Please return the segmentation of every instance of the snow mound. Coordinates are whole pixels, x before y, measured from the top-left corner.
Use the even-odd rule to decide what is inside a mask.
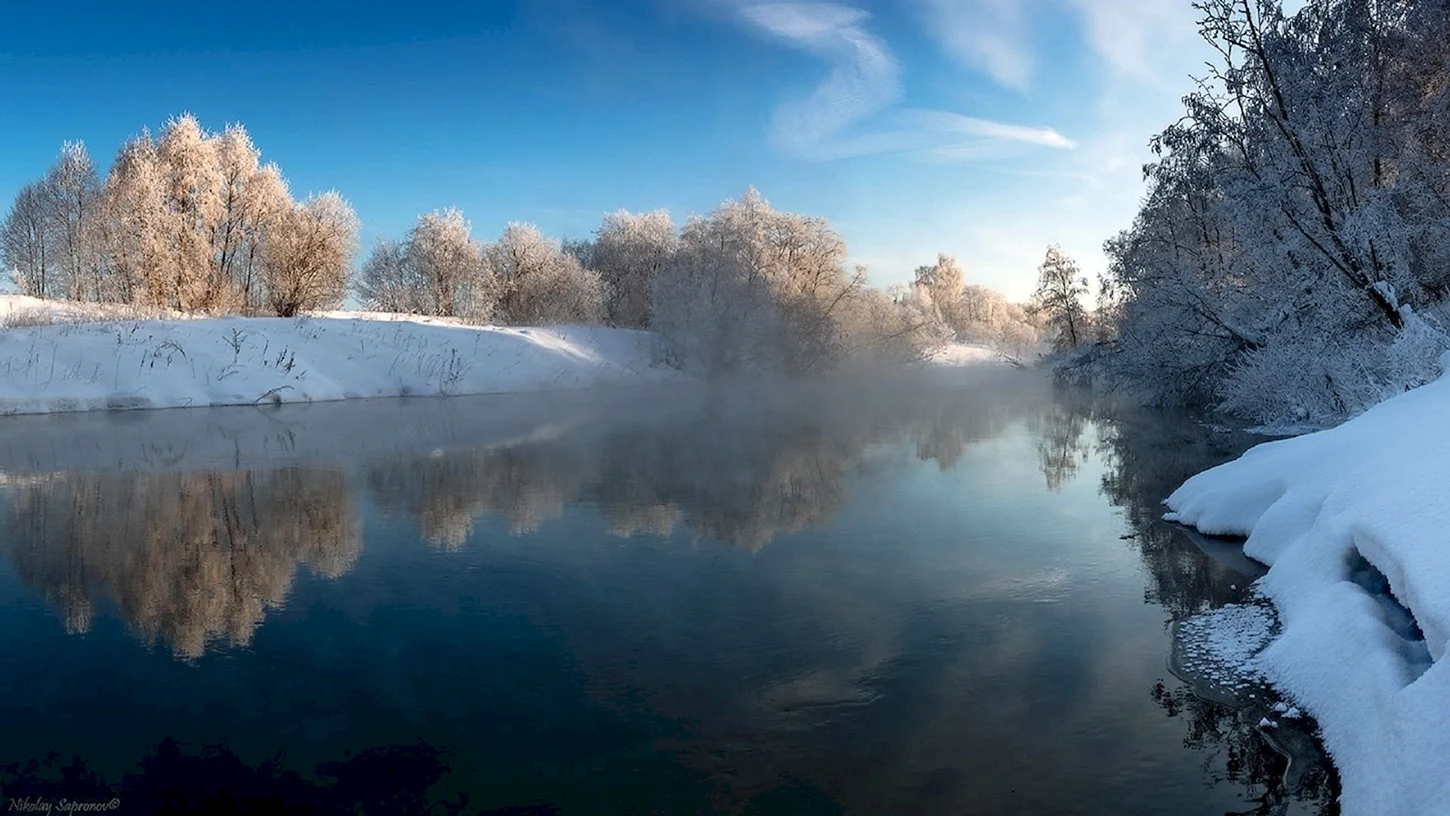
[[[297,318],[215,318],[144,320],[117,317],[106,308],[6,296],[0,300],[0,396],[0,414],[26,414],[76,411],[308,402],[377,397],[456,395],[539,391],[668,381],[679,377],[672,369],[652,366],[654,340],[648,332],[592,327],[507,328],[473,326],[447,320],[340,312]]]
[[[1326,747],[1341,771],[1346,815],[1450,814],[1450,660],[1445,659],[1450,636],[1450,378],[1394,397],[1335,429],[1257,446],[1238,460],[1193,477],[1168,499],[1168,518],[1212,535],[1246,536],[1245,554],[1271,566],[1258,588],[1277,606],[1283,631],[1257,658],[1255,666],[1320,722]]]

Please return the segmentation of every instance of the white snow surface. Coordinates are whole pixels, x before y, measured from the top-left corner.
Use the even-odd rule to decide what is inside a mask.
[[[1007,360],[1004,355],[992,349],[980,346],[957,343],[949,343],[926,358],[925,363],[932,366],[947,367],[976,366],[986,364],[1006,364]]]
[[[1283,631],[1254,661],[1258,670],[1320,722],[1326,746],[1341,773],[1343,812],[1349,816],[1419,816],[1450,813],[1450,625],[1450,376],[1395,397],[1334,429],[1260,445],[1235,461],[1195,476],[1169,497],[1167,518],[1215,535],[1247,536],[1246,554],[1271,566],[1258,588],[1277,606]],[[1421,642],[1404,624],[1402,611],[1393,603],[1362,588],[1360,557],[1382,572],[1395,599],[1412,614],[1425,638]]]
[[[673,369],[652,366],[652,336],[646,332],[596,327],[511,328],[467,325],[453,320],[359,312],[325,312],[298,318],[194,318],[137,319],[120,307],[103,307],[0,295],[0,414],[27,414],[112,409],[187,407],[328,401],[356,398],[525,392],[670,381],[680,377]]]

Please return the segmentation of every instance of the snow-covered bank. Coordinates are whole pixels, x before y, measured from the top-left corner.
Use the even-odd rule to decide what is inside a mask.
[[[1284,632],[1255,658],[1255,667],[1317,719],[1342,778],[1344,813],[1380,816],[1450,814],[1450,659],[1450,410],[1450,376],[1394,398],[1335,429],[1257,446],[1238,460],[1193,477],[1168,499],[1169,518],[1214,535],[1246,536],[1245,553],[1271,566],[1259,587],[1278,606]]]
[[[958,343],[949,343],[926,358],[923,362],[928,365],[947,368],[1000,364],[1010,364],[1009,358],[1003,354],[987,347]]]
[[[651,336],[644,332],[596,327],[511,328],[471,326],[452,321],[377,314],[337,312],[292,319],[273,318],[127,319],[88,305],[58,303],[0,296],[0,318],[9,328],[0,332],[0,415],[94,410],[303,402],[408,395],[454,395],[538,391],[667,381],[678,377],[672,369],[652,366]]]

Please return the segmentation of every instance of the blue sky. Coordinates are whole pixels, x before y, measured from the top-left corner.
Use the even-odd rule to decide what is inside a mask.
[[[555,236],[583,237],[611,210],[668,208],[678,221],[756,186],[779,208],[827,216],[880,285],[900,282],[941,251],[962,259],[970,279],[1025,298],[1047,243],[1060,242],[1092,275],[1102,267],[1101,243],[1133,218],[1148,138],[1172,120],[1202,58],[1188,0],[913,0],[825,3],[718,0],[629,0],[607,4],[573,0],[391,4],[256,1],[245,4],[26,3],[8,11],[0,35],[0,201],[43,171],[65,140],[84,140],[103,167],[123,139],[187,110],[211,130],[241,121],[299,194],[337,189],[352,202],[364,224],[364,241],[401,234],[420,212],[460,206],[481,236],[494,236],[508,220],[531,220]]]

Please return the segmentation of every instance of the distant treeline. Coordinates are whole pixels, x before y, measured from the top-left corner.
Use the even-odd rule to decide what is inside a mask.
[[[669,363],[712,373],[751,369],[803,374],[851,361],[894,361],[920,358],[950,340],[983,344],[1023,357],[1036,347],[1047,317],[1007,301],[993,290],[966,284],[961,270],[949,255],[918,270],[914,284],[885,291],[868,286],[864,267],[848,268],[846,243],[825,219],[776,211],[754,190],[678,227],[666,212],[609,214],[589,240],[560,242],[523,223],[510,223],[495,242],[478,241],[462,213],[449,209],[422,215],[405,236],[373,246],[356,273],[359,225],[351,206],[335,191],[296,201],[277,166],[266,163],[241,124],[210,134],[188,114],[167,122],[156,138],[146,132],[123,145],[103,179],[83,145],[69,142],[45,176],[21,189],[0,227],[0,262],[21,293],[38,297],[130,304],[146,310],[217,314],[292,314],[342,306],[350,290],[369,309],[518,325],[590,323],[654,330]]]

